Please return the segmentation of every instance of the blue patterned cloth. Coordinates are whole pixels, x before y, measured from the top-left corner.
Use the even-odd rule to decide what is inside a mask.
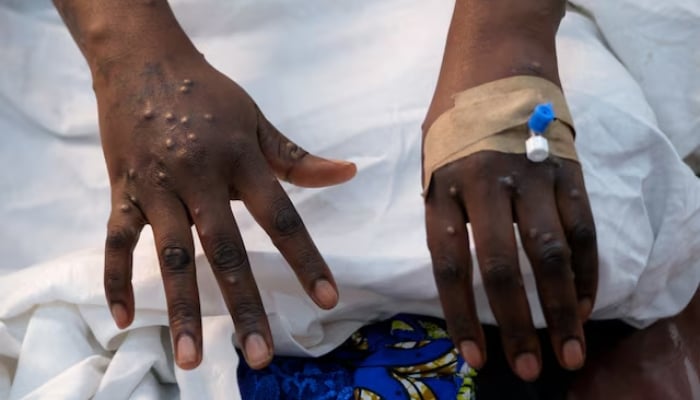
[[[365,400],[450,399],[473,400],[475,371],[467,366],[453,346],[446,332],[444,321],[428,317],[400,314],[388,320],[364,327],[357,332],[343,345],[326,356],[314,359],[287,357],[276,357],[268,368],[258,371],[252,370],[242,361],[238,373],[240,390],[244,400],[274,400],[278,399],[301,400],[345,400],[358,399]]]

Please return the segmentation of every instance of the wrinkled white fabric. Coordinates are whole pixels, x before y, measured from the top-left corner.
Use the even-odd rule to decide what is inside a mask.
[[[332,2],[317,0],[175,0],[174,11],[199,48],[216,67],[241,83],[280,130],[314,153],[357,162],[359,175],[346,185],[309,191],[287,186],[290,195],[341,287],[341,304],[333,311],[320,311],[309,301],[271,242],[240,205],[234,206],[280,353],[315,356],[331,350],[362,324],[400,312],[441,315],[424,235],[420,177],[420,126],[435,85],[452,3],[403,0]],[[234,330],[201,250],[196,258],[204,319],[204,363],[192,373],[173,368],[162,284],[150,232],[146,230],[135,253],[134,284],[137,312],[133,326],[120,332],[111,320],[102,291],[102,245],[109,204],[109,188],[98,139],[96,110],[88,68],[48,0],[0,0],[0,248],[0,399],[68,399],[237,398],[236,368],[239,361],[230,341]],[[692,79],[700,52],[692,40],[676,40],[669,47],[667,38],[681,38],[700,25],[695,8],[695,0],[667,0],[661,8],[653,0],[640,0],[615,7],[580,1],[591,16],[571,11],[564,20],[557,40],[562,80],[578,131],[577,143],[598,231],[601,274],[595,318],[623,318],[640,326],[682,310],[700,281],[700,237],[700,184],[680,159],[700,145],[698,83]],[[521,263],[536,325],[544,325],[528,263],[521,253]],[[475,283],[480,318],[485,322],[494,322],[477,272]],[[623,34],[615,21],[628,21],[637,34]],[[644,64],[643,55],[649,53],[659,63]]]
[[[667,135],[682,158],[700,150],[700,73],[700,53],[698,46],[690,44],[700,42],[700,2],[691,0],[683,1],[618,0],[612,1],[588,0],[572,0],[574,4],[589,12],[595,20],[607,44],[640,87],[658,120],[658,127]]]

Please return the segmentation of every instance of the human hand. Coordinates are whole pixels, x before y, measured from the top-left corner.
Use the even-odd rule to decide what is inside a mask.
[[[561,365],[568,369],[581,368],[585,358],[585,342],[582,325],[592,312],[597,287],[598,265],[595,228],[580,166],[577,162],[553,157],[542,163],[531,163],[524,154],[510,154],[483,150],[436,169],[425,199],[426,226],[436,282],[449,331],[456,346],[471,366],[480,368],[486,360],[484,337],[476,310],[472,284],[472,260],[465,222],[471,224],[478,263],[489,304],[501,331],[503,348],[513,371],[524,380],[536,380],[541,368],[540,348],[523,286],[513,225],[516,223],[523,247],[532,265],[539,297],[555,353]],[[437,117],[452,107],[454,94],[485,83],[517,75],[539,76],[559,85],[554,37],[566,4],[562,1],[522,1],[498,0],[494,2],[480,1],[457,1],[436,91],[424,125],[424,136]]]
[[[338,294],[331,272],[312,241],[300,217],[277,180],[286,180],[301,186],[316,187],[336,184],[352,179],[357,169],[352,163],[322,159],[308,153],[282,135],[263,115],[244,89],[207,64],[178,23],[166,0],[53,0],[90,67],[99,110],[100,133],[111,185],[112,209],[109,220],[105,251],[104,285],[108,302],[117,325],[123,329],[133,321],[132,253],[144,224],[150,224],[153,230],[161,268],[177,365],[186,369],[195,368],[202,360],[201,316],[195,270],[191,224],[195,225],[199,237],[234,323],[238,341],[251,368],[262,368],[271,360],[273,346],[270,330],[242,240],[230,207],[230,200],[241,200],[294,270],[307,293],[321,308],[332,308],[337,303]]]
[[[518,264],[518,253],[513,226],[515,221],[525,251],[533,267],[540,301],[547,323],[553,347],[561,365],[570,369],[582,367],[585,351],[582,324],[590,315],[597,285],[597,256],[594,226],[579,164],[573,161],[553,159],[542,163],[532,163],[523,155],[487,151],[476,153],[436,170],[426,200],[426,227],[436,281],[449,331],[457,347],[472,366],[481,367],[486,359],[484,338],[476,310],[472,286],[472,261],[465,221],[471,224],[478,263],[490,306],[501,330],[504,352],[517,375],[526,380],[536,379],[541,365],[540,347],[532,320]]]
[[[229,200],[241,200],[293,268],[303,286],[316,304],[325,309],[334,307],[339,297],[332,275],[311,239],[298,213],[278,182],[278,178],[306,187],[318,187],[344,182],[355,174],[355,164],[322,159],[308,153],[282,135],[263,115],[243,89],[208,64],[197,54],[175,59],[162,59],[112,68],[110,79],[101,80],[95,87],[98,102],[101,134],[112,190],[112,208],[106,241],[104,282],[107,298],[117,325],[122,328],[130,324],[134,316],[134,301],[131,283],[132,252],[144,223],[152,226],[163,278],[177,363],[182,368],[193,368],[201,362],[202,337],[199,299],[195,272],[193,239],[190,226],[194,224],[234,322],[238,338],[248,362],[254,368],[263,367],[271,360],[273,346],[270,330],[242,240],[229,204]]]

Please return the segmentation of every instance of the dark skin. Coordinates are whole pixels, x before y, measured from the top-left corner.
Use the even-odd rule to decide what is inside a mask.
[[[242,88],[210,66],[197,51],[179,26],[166,1],[56,1],[56,5],[90,65],[98,104],[101,138],[112,190],[112,208],[106,241],[104,281],[107,299],[117,325],[126,328],[134,319],[134,301],[131,283],[132,252],[144,224],[152,226],[161,267],[177,364],[184,369],[195,368],[202,360],[201,317],[195,270],[193,237],[190,227],[194,224],[234,322],[238,339],[250,366],[262,369],[272,358],[272,337],[243,243],[229,204],[230,200],[241,200],[282,253],[315,303],[325,309],[332,308],[338,301],[337,289],[330,271],[311,239],[301,219],[277,179],[283,179],[301,186],[316,187],[341,183],[353,177],[357,169],[352,163],[326,160],[309,154],[285,137],[269,122]]]
[[[660,320],[643,330],[629,332],[630,328],[606,329],[596,335],[601,337],[598,351],[592,354],[585,367],[578,373],[567,398],[571,400],[598,399],[617,399],[621,400],[658,399],[678,400],[697,399],[700,394],[700,338],[697,321],[700,320],[700,290],[697,290],[693,298],[686,308],[678,315]],[[610,322],[596,322],[595,324],[609,324]]]
[[[300,186],[315,187],[341,183],[353,177],[356,170],[354,164],[322,159],[307,153],[274,129],[244,90],[206,63],[179,26],[165,0],[53,0],[91,68],[98,107],[103,148],[112,187],[112,213],[109,220],[105,256],[105,290],[117,326],[125,329],[134,318],[131,254],[144,224],[152,225],[162,270],[177,364],[189,370],[201,363],[201,323],[190,226],[194,224],[230,311],[248,363],[254,368],[266,367],[272,356],[272,338],[241,238],[229,205],[229,200],[242,200],[288,261],[312,299],[322,308],[332,308],[339,298],[333,277],[277,179],[286,179]],[[473,298],[469,249],[464,222],[472,223],[480,266],[491,306],[503,332],[503,345],[513,369],[524,380],[536,379],[540,368],[540,350],[519,274],[512,222],[517,222],[536,275],[539,293],[559,361],[565,368],[576,369],[584,363],[585,345],[581,327],[593,306],[597,279],[595,232],[579,164],[560,160],[534,165],[522,156],[483,151],[438,169],[426,199],[426,223],[438,289],[451,335],[465,358],[478,369],[486,360],[484,341]],[[559,84],[553,39],[565,8],[562,0],[457,0],[440,77],[424,127],[452,106],[451,95],[492,80],[523,74],[540,76]],[[447,234],[446,227],[451,225],[455,234]]]
[[[503,349],[513,370],[522,380],[533,381],[541,371],[541,349],[533,323],[520,272],[513,223],[517,223],[517,228],[534,271],[539,296],[556,356],[562,367],[576,370],[584,364],[585,342],[582,326],[592,311],[597,287],[597,252],[594,223],[587,197],[580,165],[576,162],[554,158],[542,163],[530,163],[523,155],[484,151],[460,159],[437,170],[425,199],[427,236],[433,262],[434,273],[449,332],[461,354],[473,367],[480,368],[486,360],[484,337],[476,310],[472,286],[472,266],[465,221],[471,224],[479,266],[491,309],[500,327]],[[434,120],[454,105],[452,95],[484,83],[517,75],[529,75],[541,77],[560,85],[554,38],[565,9],[565,1],[553,0],[457,0],[448,36],[440,77],[423,129],[425,135]]]

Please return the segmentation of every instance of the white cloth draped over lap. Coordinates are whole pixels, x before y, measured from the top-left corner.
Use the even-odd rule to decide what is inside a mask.
[[[322,312],[308,300],[281,256],[240,204],[233,205],[272,326],[278,353],[315,356],[330,351],[361,325],[401,312],[441,315],[424,234],[420,176],[420,128],[437,76],[453,2],[402,0],[335,2],[319,0],[174,0],[173,7],[184,27],[211,63],[247,89],[273,123],[310,152],[357,162],[358,177],[343,186],[312,190],[285,186],[341,286],[341,303],[334,311]],[[192,373],[173,368],[163,290],[150,230],[146,230],[136,251],[133,271],[137,310],[135,323],[126,331],[116,330],[106,306],[102,287],[103,239],[109,207],[109,187],[99,143],[96,109],[87,66],[49,1],[0,0],[0,331],[0,398],[124,399],[181,398],[237,398],[237,356],[231,344],[233,327],[199,246],[197,260],[204,326],[204,363]],[[700,37],[700,11],[695,0],[611,2],[575,1],[581,8],[566,15],[557,41],[563,85],[578,130],[577,145],[597,226],[600,251],[600,288],[594,318],[622,318],[639,327],[682,310],[700,281],[700,184],[680,159],[700,148],[700,84],[697,73],[700,50],[691,38]],[[544,326],[529,265],[521,251],[520,261],[536,324]],[[481,321],[494,322],[477,272],[475,286]]]

